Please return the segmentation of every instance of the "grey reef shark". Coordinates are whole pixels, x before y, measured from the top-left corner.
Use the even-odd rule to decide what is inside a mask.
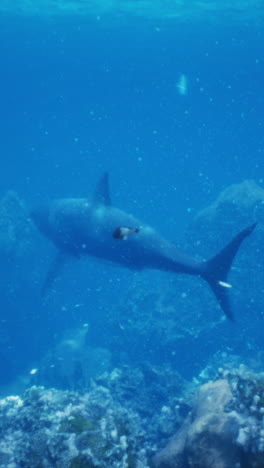
[[[184,253],[172,242],[167,240],[152,227],[143,223],[131,215],[111,205],[108,176],[106,172],[98,183],[93,196],[90,200],[86,198],[69,198],[55,200],[45,206],[39,207],[32,211],[31,216],[39,230],[49,239],[53,242],[58,249],[58,253],[51,266],[43,286],[43,293],[49,290],[59,273],[62,266],[69,256],[77,258],[88,255],[118,264],[133,270],[153,269],[176,273],[200,276],[208,283],[216,297],[219,304],[228,318],[233,320],[233,314],[230,306],[228,290],[231,286],[227,283],[227,276],[235,256],[243,240],[251,234],[255,227],[256,223],[249,226],[238,234],[219,252],[213,257],[206,261],[200,261]]]

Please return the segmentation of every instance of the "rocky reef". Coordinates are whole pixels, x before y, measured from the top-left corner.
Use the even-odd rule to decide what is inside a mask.
[[[157,434],[164,439],[178,428],[186,411],[185,404],[181,409],[184,413],[180,414],[179,405],[177,410],[171,410],[176,404],[185,387],[183,379],[176,373],[167,368],[162,369],[152,368],[146,364],[141,370],[128,368],[116,369],[105,373],[90,385],[90,389],[86,393],[63,391],[34,386],[25,391],[21,396],[10,396],[0,400],[0,468],[110,468],[149,468],[151,459],[157,448]]]
[[[244,362],[255,370],[263,371],[263,257],[263,221],[264,191],[252,182],[248,181],[226,189],[213,204],[198,214],[189,227],[185,241],[185,250],[206,258],[214,254],[238,231],[254,221],[260,222],[254,233],[240,249],[230,275],[230,282],[234,285],[231,294],[238,323],[237,327],[226,322],[207,286],[200,279],[152,272],[133,274],[132,280],[122,288],[122,294],[110,302],[105,294],[98,294],[100,307],[89,310],[91,291],[84,289],[78,298],[65,288],[62,297],[53,293],[46,305],[40,302],[39,294],[40,286],[48,265],[44,262],[40,265],[38,253],[41,241],[31,224],[24,205],[14,193],[8,193],[0,203],[0,252],[3,275],[0,288],[2,295],[2,322],[0,342],[1,372],[4,380],[17,375],[23,370],[24,388],[30,383],[35,385],[17,397],[3,398],[0,403],[0,468],[151,468],[260,468],[264,467],[264,376],[250,371],[239,363]],[[33,355],[38,372],[30,374]],[[120,273],[116,283],[120,290]]]
[[[58,390],[35,386],[28,389],[20,396],[10,396],[0,400],[0,468],[192,468],[264,468],[264,374],[256,374],[243,365],[236,369],[229,367],[218,369],[214,379],[200,385],[200,377],[188,383],[168,367],[154,368],[147,364],[140,369],[125,367],[106,372],[96,379],[85,393]]]
[[[137,415],[127,411],[114,402],[108,390],[103,387],[97,387],[89,393],[82,396],[76,393],[64,392],[56,390],[46,390],[40,387],[32,387],[20,397],[8,397],[0,402],[1,437],[0,442],[0,464],[1,468],[19,467],[24,468],[105,468],[110,466],[123,468],[142,467],[147,467],[146,452],[144,448],[144,434],[141,430]]]
[[[233,467],[240,468],[262,468],[264,464],[264,374],[255,374],[242,365],[237,370],[231,369],[220,369],[214,381],[210,381],[200,387],[192,410],[185,420],[178,432],[171,439],[165,448],[154,457],[154,467],[159,468],[227,468]]]
[[[205,258],[213,254],[217,251],[233,236],[248,225],[258,221],[259,225],[257,229],[263,230],[264,212],[264,190],[252,180],[246,180],[240,183],[231,185],[224,189],[212,203],[197,213],[191,222],[186,232],[186,243],[189,251],[194,251]],[[238,255],[240,256],[244,249],[241,248]]]

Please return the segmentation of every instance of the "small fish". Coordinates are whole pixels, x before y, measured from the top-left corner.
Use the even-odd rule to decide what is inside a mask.
[[[113,234],[113,237],[117,239],[127,239],[127,237],[135,233],[137,233],[139,232],[139,228],[133,228],[125,226],[121,226],[116,229]]]
[[[232,288],[232,285],[226,282],[222,281],[218,281],[218,284],[223,287],[228,288]]]
[[[187,79],[186,75],[182,74],[181,74],[179,78],[177,83],[176,84],[176,88],[178,89],[178,93],[181,95],[186,95],[187,93]]]

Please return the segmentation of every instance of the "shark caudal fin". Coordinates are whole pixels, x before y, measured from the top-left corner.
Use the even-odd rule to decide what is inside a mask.
[[[256,226],[256,222],[242,231],[236,236],[217,254],[206,262],[202,276],[209,284],[226,316],[231,320],[234,320],[233,314],[230,305],[229,300],[228,289],[232,287],[227,281],[228,274],[235,256],[241,244],[246,237],[250,235]]]

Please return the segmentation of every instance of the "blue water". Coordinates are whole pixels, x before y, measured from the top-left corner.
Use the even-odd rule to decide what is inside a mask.
[[[221,18],[199,19],[153,18],[128,14],[124,17],[105,15],[32,15],[5,11],[0,14],[1,74],[0,98],[1,134],[0,142],[1,168],[0,176],[1,197],[10,189],[15,191],[29,209],[39,202],[58,197],[83,197],[91,195],[97,180],[105,170],[109,171],[113,204],[152,224],[170,240],[183,240],[185,230],[198,211],[212,202],[224,187],[252,178],[263,188],[263,110],[264,104],[263,25],[253,17],[229,19],[228,13]],[[129,335],[119,349],[112,344],[116,332],[118,341],[120,329],[103,330],[104,342],[99,337],[107,314],[116,314],[122,300],[125,304],[132,273],[88,260],[69,264],[59,279],[55,293],[43,304],[38,290],[55,250],[46,240],[37,235],[29,265],[25,260],[17,275],[17,262],[9,261],[9,283],[5,281],[6,265],[3,269],[1,309],[2,331],[0,368],[2,384],[7,384],[40,364],[46,354],[53,351],[67,331],[91,324],[90,345],[104,347],[112,352],[112,364],[129,361],[152,360],[159,363],[170,358],[154,339],[142,344],[142,349],[133,349],[133,334]],[[220,349],[226,351],[237,335],[226,323],[221,331],[213,330],[204,333],[200,342],[185,340],[175,343],[176,352],[187,357],[182,366],[179,359],[174,358],[177,369],[191,375],[205,363],[206,356]],[[177,85],[182,74],[187,78],[186,94],[180,94]],[[261,337],[251,331],[250,342],[261,349]],[[18,289],[11,297],[7,287],[18,282]],[[144,273],[144,280],[151,281],[148,273]],[[166,281],[160,272],[160,282]],[[32,269],[38,274],[32,277]]]

